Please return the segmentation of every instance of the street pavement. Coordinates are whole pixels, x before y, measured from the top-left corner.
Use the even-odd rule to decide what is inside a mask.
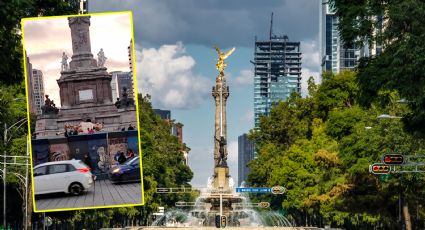
[[[112,184],[109,180],[97,180],[91,189],[78,196],[60,193],[40,195],[35,197],[35,205],[37,211],[60,209],[106,206],[132,204],[131,205],[141,204],[142,200],[141,183]]]

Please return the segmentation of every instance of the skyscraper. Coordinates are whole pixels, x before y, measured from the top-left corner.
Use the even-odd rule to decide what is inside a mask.
[[[27,77],[26,75],[27,82],[28,98],[29,110],[31,114],[37,114],[37,112],[34,101],[34,95],[32,70],[32,65],[30,62],[30,60],[25,51],[26,61],[26,71]]]
[[[32,84],[33,101],[35,109],[36,114],[39,115],[42,113],[41,108],[44,104],[44,85],[43,74],[41,70],[36,69],[32,69],[32,78],[30,81]]]
[[[117,102],[117,98],[121,98],[122,96],[124,86],[127,90],[128,97],[134,99],[134,93],[133,88],[134,90],[133,84],[133,80],[130,72],[114,71],[115,72],[111,72],[112,76],[111,85],[112,92],[113,102]]]
[[[319,20],[320,40],[320,54],[322,71],[330,71],[334,73],[338,73],[343,70],[349,70],[356,67],[360,58],[378,54],[381,52],[382,48],[380,45],[374,45],[370,48],[369,43],[362,47],[357,47],[353,46],[349,47],[344,47],[344,43],[339,35],[338,25],[339,21],[328,1],[322,0],[320,2],[320,16]],[[380,32],[382,29],[382,16],[375,16],[376,24],[376,32]]]
[[[249,170],[248,166],[247,165],[250,161],[254,159],[254,145],[252,141],[248,139],[247,134],[244,134],[238,137],[238,186],[239,184],[240,186],[243,181],[247,181]]]
[[[273,35],[272,31],[272,22],[271,24],[270,35],[268,40],[262,41],[255,40],[255,46],[254,61],[250,61],[254,64],[254,116],[255,126],[258,126],[260,115],[269,115],[272,105],[275,103],[286,100],[293,91],[300,92],[301,90],[301,59],[300,42],[290,42],[288,36],[284,35],[280,36]],[[273,13],[272,15],[272,21],[273,23]]]

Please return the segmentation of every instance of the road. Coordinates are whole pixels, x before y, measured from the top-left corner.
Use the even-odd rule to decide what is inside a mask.
[[[41,195],[35,197],[35,203],[37,212],[38,211],[67,209],[71,208],[94,207],[107,206],[131,204],[132,205],[141,204],[142,200],[141,187],[141,183],[113,184],[108,180],[98,180],[91,189],[78,196],[74,196],[62,193]]]

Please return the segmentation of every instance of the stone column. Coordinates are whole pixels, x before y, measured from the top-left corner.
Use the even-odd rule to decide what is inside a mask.
[[[212,95],[215,100],[215,131],[214,136],[214,164],[215,168],[218,165],[220,157],[219,150],[220,146],[221,133],[225,139],[227,142],[227,128],[226,109],[227,99],[229,95],[229,89],[227,85],[225,80],[224,75],[220,74],[216,79],[216,86],[212,90]],[[225,157],[227,159],[227,144],[224,149]],[[220,91],[222,95],[222,100],[220,100]],[[222,127],[219,121],[222,120]],[[221,132],[221,128],[223,129],[222,133]]]
[[[86,68],[97,67],[97,61],[93,58],[93,54],[91,52],[90,34],[89,30],[90,24],[90,16],[80,16],[76,17],[68,17],[68,23],[71,30],[71,35],[73,52],[72,59],[69,65],[70,66],[70,70],[74,70],[80,68]]]

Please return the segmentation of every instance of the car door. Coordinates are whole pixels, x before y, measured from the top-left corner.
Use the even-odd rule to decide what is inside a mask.
[[[67,182],[70,180],[69,175],[67,175],[68,168],[67,164],[53,164],[55,165],[50,165],[48,166],[49,192],[67,192],[69,183]]]
[[[48,178],[47,171],[47,166],[42,166],[37,168],[35,168],[33,173],[34,179],[34,186],[35,194],[41,194],[47,192],[48,182],[47,176]]]

